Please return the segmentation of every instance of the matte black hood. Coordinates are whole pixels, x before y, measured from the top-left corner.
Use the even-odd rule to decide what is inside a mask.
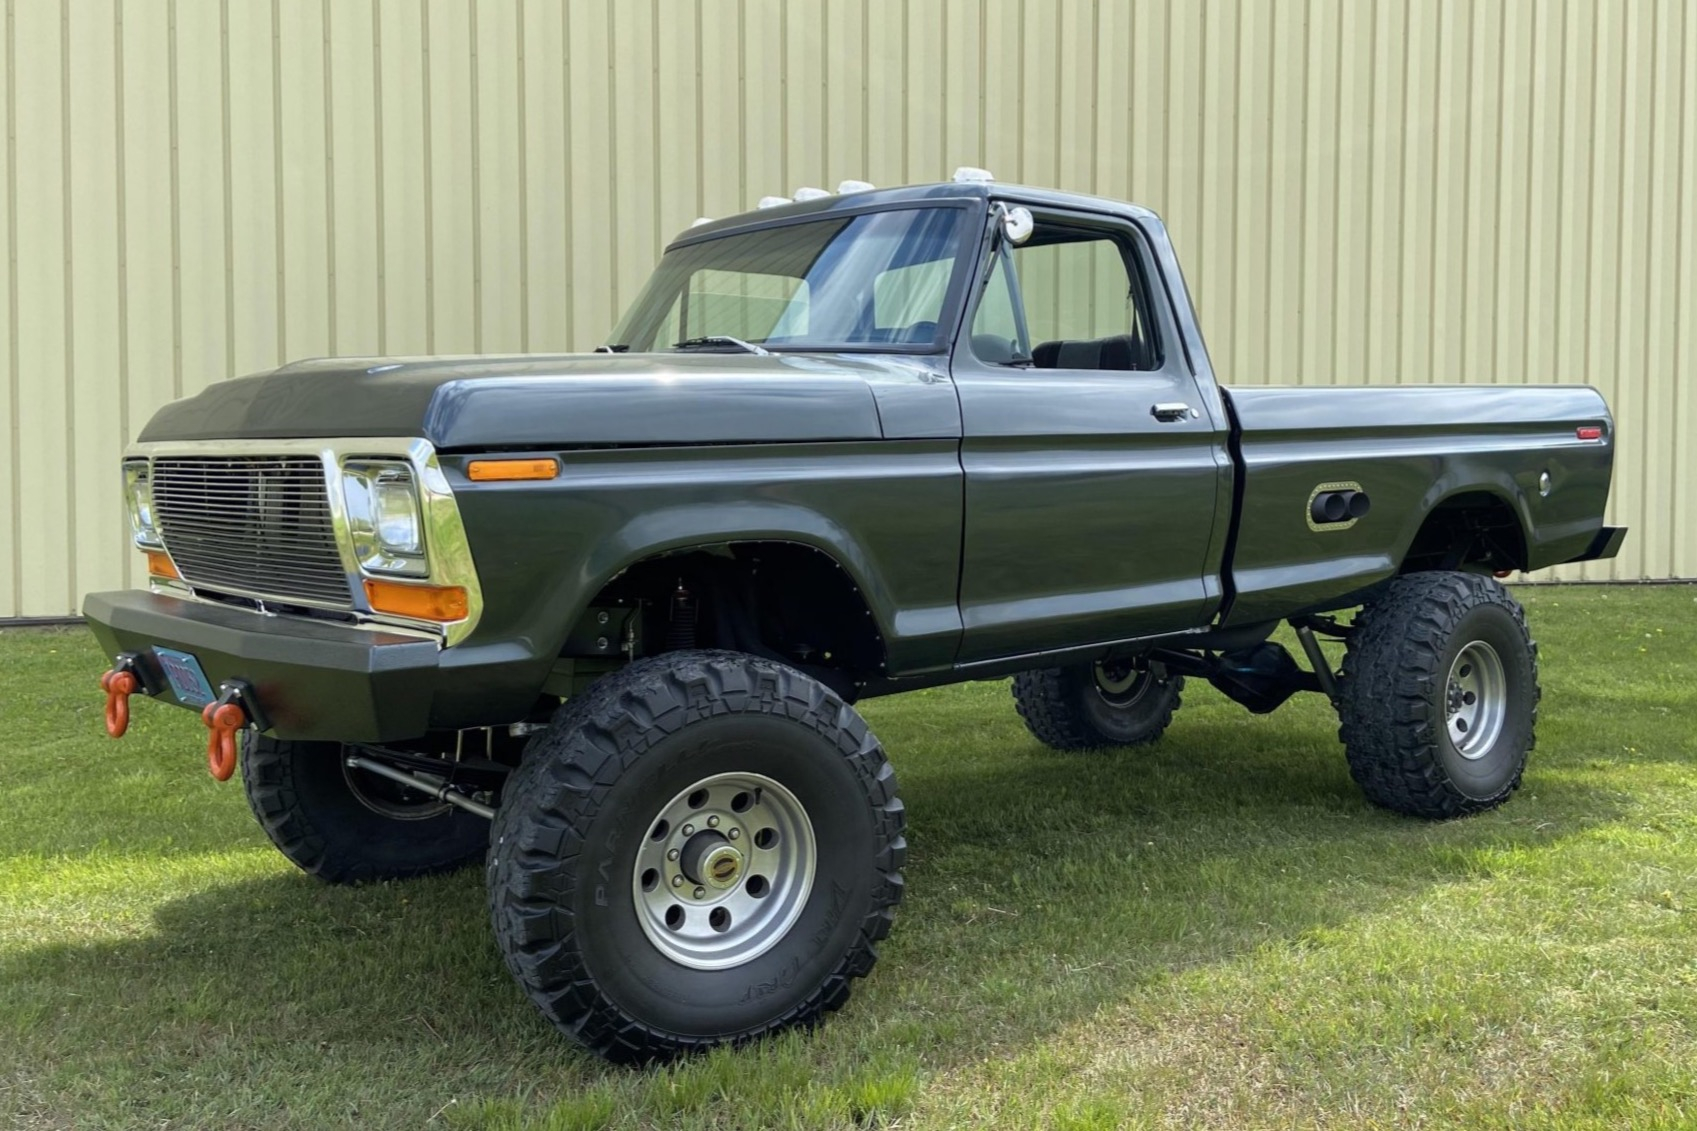
[[[895,369],[897,362],[837,355],[589,354],[553,356],[323,359],[296,363],[268,372],[221,382],[159,410],[140,434],[140,441],[402,436],[426,438],[439,449],[537,448],[611,444],[665,444],[880,439],[879,413],[868,382]]]

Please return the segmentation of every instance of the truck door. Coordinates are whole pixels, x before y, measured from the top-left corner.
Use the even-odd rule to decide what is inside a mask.
[[[1213,615],[1220,596],[1219,570],[1231,484],[1224,421],[1215,421],[1199,391],[1142,234],[1128,220],[1040,212],[1031,238],[1016,248],[1004,242],[954,352],[953,371],[962,409],[965,516],[960,600],[964,629],[958,663],[1128,639],[1200,626]]]

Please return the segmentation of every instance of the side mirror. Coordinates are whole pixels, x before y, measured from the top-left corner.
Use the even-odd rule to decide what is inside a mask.
[[[1008,241],[1015,246],[1021,245],[1030,238],[1034,230],[1034,219],[1030,210],[1022,206],[1009,209],[1003,209],[1001,221],[1004,234]]]

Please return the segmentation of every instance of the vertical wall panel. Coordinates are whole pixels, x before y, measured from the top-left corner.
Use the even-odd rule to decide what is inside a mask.
[[[1677,179],[1667,196],[1678,250],[1678,269],[1673,297],[1673,311],[1668,322],[1658,322],[1651,332],[1673,335],[1676,345],[1672,370],[1661,378],[1662,396],[1672,400],[1663,419],[1671,437],[1672,461],[1657,468],[1668,495],[1667,513],[1675,531],[1670,563],[1641,563],[1640,572],[1654,576],[1685,576],[1697,572],[1697,464],[1689,438],[1697,435],[1697,393],[1690,376],[1697,371],[1697,320],[1691,315],[1697,300],[1697,206],[1693,202],[1697,189],[1697,87],[1697,15],[1676,4],[1684,15],[1684,32],[1678,54],[1679,94]]]
[[[1589,382],[1605,391],[1618,414],[1621,453],[1610,517],[1635,529],[1619,561],[1556,571],[1556,577],[1697,577],[1697,497],[1689,436],[1697,417],[1697,12],[1674,0],[514,0],[2,0],[7,19],[0,96],[8,137],[0,162],[0,436],[0,617],[74,612],[82,591],[132,580],[117,492],[116,455],[160,404],[222,378],[314,354],[585,350],[604,339],[666,243],[699,215],[722,216],[807,183],[924,181],[976,163],[1006,179],[1134,198],[1168,218],[1221,376],[1237,383]],[[1093,287],[1080,286],[1077,320],[1088,324]]]
[[[176,142],[178,298],[181,314],[181,370],[186,393],[230,375],[229,313],[231,295],[226,276],[228,228],[225,213],[225,173],[228,158],[224,137],[225,76],[221,3],[217,0],[177,0],[174,38],[165,46],[176,62],[175,136]],[[370,318],[362,308],[349,313],[349,320]],[[143,57],[136,65],[150,66],[153,62]]]
[[[617,221],[611,230],[610,307],[612,316],[596,328],[603,338],[641,287],[661,249],[657,242],[655,120],[655,12],[649,3],[610,3],[610,52],[619,62],[607,72],[614,118],[610,125],[620,142],[608,146]],[[771,119],[763,132],[769,155],[765,183],[783,183],[781,129],[775,123],[783,105],[778,93],[778,71],[775,63],[763,72],[770,89],[761,92],[761,101],[769,107]],[[767,34],[755,56],[781,60],[785,55],[776,40],[779,13],[773,11],[753,24]]]
[[[124,444],[122,411],[109,380],[118,367],[117,339],[112,333],[77,333],[78,321],[111,328],[118,320],[117,254],[117,181],[111,164],[116,150],[115,100],[116,48],[115,6],[108,0],[89,0],[66,9],[66,60],[73,80],[67,84],[66,144],[68,153],[66,206],[68,250],[66,363],[69,377],[66,400],[68,462],[58,466],[69,492],[62,496],[69,522],[67,600],[74,600],[91,583],[101,579],[100,554],[84,555],[81,547],[102,547],[124,539],[125,521],[114,486],[118,479],[110,455]]]
[[[273,3],[228,3],[225,8],[230,153],[231,275],[233,292],[232,343],[236,373],[246,373],[273,366],[284,360],[277,127],[273,99],[276,58],[272,34]],[[150,85],[160,70],[157,60],[126,55],[126,76]],[[138,125],[135,142],[150,149],[150,165],[163,160],[168,169],[169,154],[152,154],[164,132],[151,137]],[[131,262],[146,270],[154,256],[132,248]],[[131,405],[132,428],[146,417],[146,405]],[[139,15],[125,24],[150,24]],[[132,308],[131,327],[136,330],[136,313]],[[132,369],[139,363],[132,350]]]
[[[375,235],[381,244],[376,265],[381,283],[376,345],[381,352],[428,352],[435,345],[430,331],[432,260],[427,88],[427,60],[421,0],[378,0],[373,15],[373,92],[376,132],[373,179],[380,214]],[[343,158],[342,173],[356,176]]]
[[[522,174],[525,240],[522,250],[526,273],[522,285],[526,316],[526,349],[538,351],[564,351],[572,349],[570,243],[568,224],[571,186],[568,147],[569,120],[566,111],[565,63],[561,51],[565,35],[564,12],[553,0],[524,0],[521,8],[519,48],[522,53],[524,135],[519,139],[524,163]],[[671,73],[688,79],[671,105],[693,106],[693,49]],[[686,185],[694,180],[693,160],[680,175]],[[690,111],[683,132],[693,137],[694,116]],[[678,129],[673,122],[662,132],[673,133]]]
[[[14,151],[17,135],[14,0],[7,0],[0,12],[0,123],[4,126],[4,141],[0,145],[0,336],[0,437],[4,437],[6,450],[0,453],[0,613],[24,609],[21,592],[22,513],[18,486],[19,446],[16,440],[23,379],[17,364],[16,255],[17,202],[15,186]]]
[[[477,300],[481,331],[480,349],[490,352],[517,352],[523,349],[524,301],[522,291],[527,259],[521,195],[524,182],[518,174],[524,125],[517,66],[518,49],[517,8],[507,0],[475,3],[475,72],[476,142],[473,220],[477,233]],[[649,74],[639,55],[632,55],[629,70]],[[632,190],[648,182],[637,178]],[[626,5],[631,12],[640,6]]]
[[[69,259],[72,245],[69,210],[68,88],[65,14],[54,4],[17,3],[12,11],[18,45],[13,59],[17,131],[12,187],[18,216],[14,252],[17,258],[17,320],[12,329],[22,387],[12,441],[18,454],[17,494],[22,538],[18,548],[23,609],[65,610],[74,599],[68,579],[72,547],[67,491],[69,432],[67,405],[75,328],[68,300],[75,277]]]
[[[604,340],[620,313],[613,304],[615,229],[621,221],[617,198],[616,165],[611,149],[617,126],[611,95],[611,77],[616,63],[611,54],[608,4],[578,3],[567,6],[566,36],[569,67],[568,101],[571,147],[567,159],[571,167],[569,252],[574,279],[574,348],[587,349]],[[715,21],[723,34],[711,58],[722,89],[728,72],[730,98],[719,106],[719,123],[739,121],[737,72],[730,62],[737,58],[735,21]],[[737,162],[722,159],[714,164],[736,176]],[[632,147],[621,144],[620,151],[628,155]],[[641,137],[644,131],[632,129],[631,137]]]
[[[428,319],[430,353],[472,354],[481,348],[481,312],[478,302],[478,219],[474,206],[474,189],[479,177],[473,75],[474,0],[425,0],[425,88],[428,165],[426,172],[430,203],[426,237],[431,253],[428,275],[431,297]]]
[[[331,354],[331,312],[337,301],[337,279],[330,269],[330,245],[334,219],[330,186],[326,108],[327,98],[324,47],[324,7],[295,0],[276,0],[274,19],[277,66],[274,77],[280,203],[281,291],[284,313],[282,352],[286,360]]]
[[[324,118],[329,219],[327,254],[334,287],[334,301],[329,310],[330,352],[345,355],[369,355],[381,352],[382,265],[379,238],[381,219],[379,160],[376,81],[372,67],[375,59],[374,0],[323,0],[325,88]]]

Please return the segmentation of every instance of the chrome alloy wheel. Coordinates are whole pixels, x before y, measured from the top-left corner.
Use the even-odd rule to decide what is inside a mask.
[[[1093,668],[1095,687],[1098,695],[1106,702],[1115,707],[1126,707],[1135,703],[1145,695],[1154,682],[1149,672],[1137,669],[1128,661],[1107,661],[1096,663]]]
[[[632,890],[639,925],[656,948],[680,965],[699,970],[723,969],[745,963],[766,952],[785,936],[807,903],[818,862],[813,826],[804,807],[790,791],[773,779],[754,773],[724,773],[705,778],[677,794],[656,814],[638,851],[632,877]]]
[[[1456,751],[1469,760],[1478,760],[1490,753],[1503,729],[1508,709],[1507,681],[1504,666],[1496,651],[1484,641],[1472,641],[1460,651],[1452,664],[1446,683],[1445,711],[1449,738]]]

